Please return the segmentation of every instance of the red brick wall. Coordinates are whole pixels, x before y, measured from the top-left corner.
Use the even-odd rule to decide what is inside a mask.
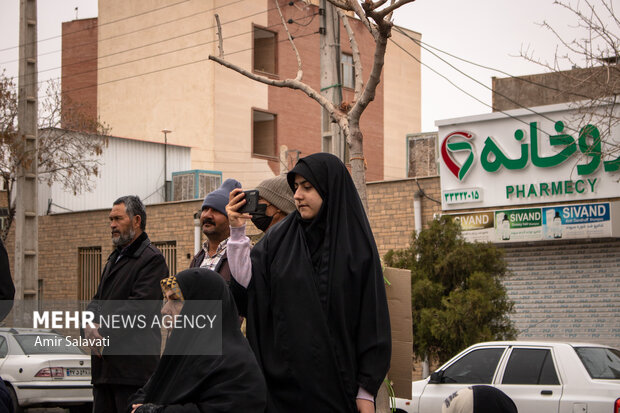
[[[98,39],[97,18],[91,18],[62,23],[62,67],[61,71],[62,79],[61,91],[62,95],[62,102],[61,123],[63,128],[76,128],[72,111],[79,111],[84,118],[92,120],[97,119],[97,45]]]

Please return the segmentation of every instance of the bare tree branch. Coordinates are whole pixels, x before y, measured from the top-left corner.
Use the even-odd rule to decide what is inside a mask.
[[[356,40],[355,35],[348,21],[347,15],[337,8],[337,12],[342,21],[349,38],[349,40],[352,50],[352,56],[354,65],[355,73],[354,85],[355,89],[354,99],[356,102],[360,98],[363,86],[363,71],[361,60],[361,56],[359,51],[359,47]]]
[[[308,84],[301,82],[302,64],[301,59],[287,26],[287,22],[277,0],[275,0],[282,24],[297,57],[298,71],[295,79],[280,80],[261,75],[227,61],[224,56],[217,57],[210,55],[209,59],[248,78],[267,85],[300,90],[308,96],[316,101],[328,112],[331,119],[337,122],[345,137],[350,149],[350,160],[352,177],[364,206],[367,207],[365,170],[366,162],[363,151],[363,136],[360,126],[360,118],[365,109],[375,97],[376,89],[381,79],[387,45],[393,24],[391,20],[393,12],[400,7],[415,0],[391,0],[388,6],[388,0],[365,0],[361,2],[357,0],[326,0],[331,4],[335,6],[347,32],[352,51],[355,70],[355,95],[353,105],[343,105],[337,107]],[[361,23],[368,31],[375,44],[372,67],[368,78],[364,84],[363,69],[360,49],[352,25],[355,20],[349,20],[345,13],[354,13]],[[218,37],[221,42],[223,35],[218,29]]]
[[[219,58],[223,58],[224,57],[224,53],[222,37],[221,33],[222,31],[219,16],[217,13],[214,16],[216,20],[218,39]]]
[[[291,46],[295,53],[298,65],[297,73],[296,78],[297,81],[301,81],[303,77],[302,64],[300,56],[297,48],[288,28],[287,23],[282,14],[279,4],[279,0],[274,0],[284,28],[287,34]]]

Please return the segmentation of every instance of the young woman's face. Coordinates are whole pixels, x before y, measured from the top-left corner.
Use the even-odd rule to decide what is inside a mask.
[[[297,209],[303,219],[312,219],[317,216],[323,201],[317,190],[301,175],[296,175],[294,183],[294,198]]]

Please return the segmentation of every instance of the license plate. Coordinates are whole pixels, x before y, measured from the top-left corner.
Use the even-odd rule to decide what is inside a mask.
[[[89,368],[67,368],[67,376],[90,376],[91,374],[91,369]]]

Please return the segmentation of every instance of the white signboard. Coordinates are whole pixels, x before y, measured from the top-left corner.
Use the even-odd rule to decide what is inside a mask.
[[[588,124],[583,126],[566,104],[534,108],[536,113],[524,109],[478,116],[437,122],[443,211],[448,210],[591,200],[620,197],[620,158],[617,151],[609,150],[620,143],[620,126],[615,127],[611,136],[601,136],[604,125]]]
[[[461,224],[463,238],[471,242],[494,242],[498,243],[574,239],[582,239],[612,237],[620,237],[620,202],[601,202],[601,203],[557,205],[546,207],[523,208],[452,214]]]

